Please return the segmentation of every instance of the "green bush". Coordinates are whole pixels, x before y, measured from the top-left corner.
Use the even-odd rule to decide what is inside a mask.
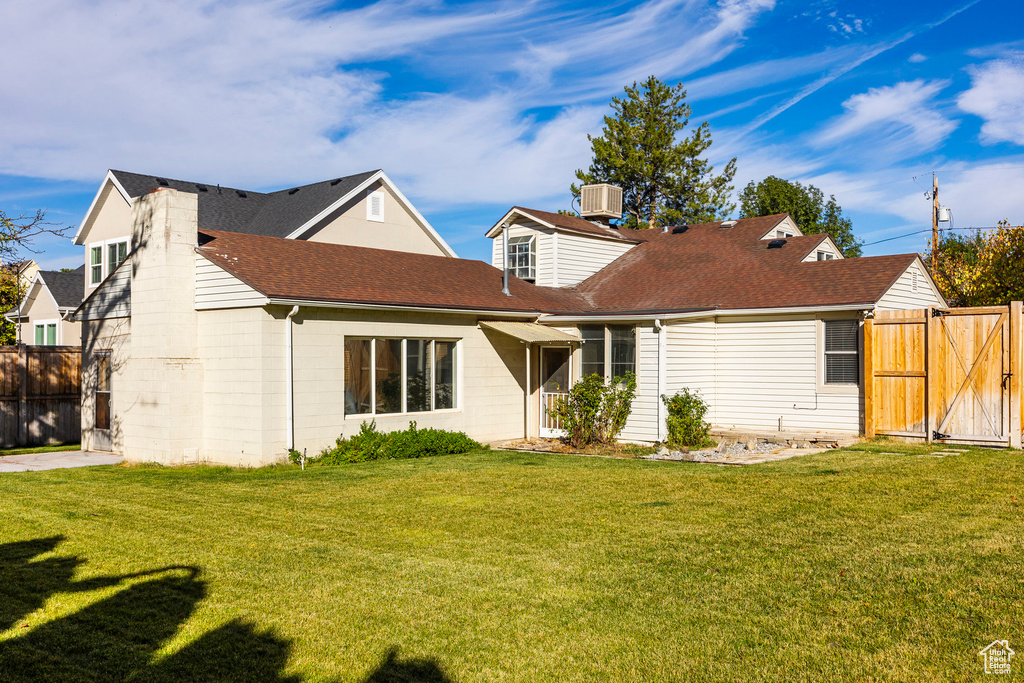
[[[315,458],[307,459],[308,464],[334,465],[388,459],[404,459],[463,453],[482,448],[481,444],[471,439],[463,433],[434,429],[418,429],[415,422],[410,422],[408,429],[403,431],[385,432],[378,431],[374,421],[368,422],[363,421],[357,434],[349,438],[337,438],[335,447],[325,449]]]
[[[627,372],[620,382],[606,385],[602,377],[596,374],[587,375],[574,385],[566,396],[557,399],[552,409],[553,416],[558,420],[566,434],[565,439],[571,446],[578,448],[597,443],[609,443],[619,434],[629,416],[636,387],[635,374]]]
[[[676,393],[672,398],[662,394],[661,398],[667,409],[666,423],[668,434],[667,443],[671,446],[683,446],[693,448],[699,448],[715,445],[709,436],[710,426],[704,419],[708,409],[708,405],[700,396],[698,391],[694,391],[684,388],[682,392]]]

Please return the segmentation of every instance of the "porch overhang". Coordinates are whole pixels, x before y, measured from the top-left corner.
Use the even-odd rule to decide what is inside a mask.
[[[533,322],[509,321],[480,321],[479,326],[485,330],[491,330],[512,337],[529,344],[556,344],[563,345],[567,343],[582,343],[583,339],[541,324]]]

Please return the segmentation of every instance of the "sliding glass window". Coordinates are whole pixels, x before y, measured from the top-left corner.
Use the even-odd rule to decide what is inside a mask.
[[[425,339],[357,338],[346,338],[344,344],[345,411],[347,415],[378,415],[428,412],[434,410],[454,409],[457,405],[456,388],[456,362],[457,342]]]

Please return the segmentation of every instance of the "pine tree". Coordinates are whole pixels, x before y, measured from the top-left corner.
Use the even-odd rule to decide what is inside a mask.
[[[624,223],[627,227],[644,228],[665,224],[707,222],[726,218],[736,206],[730,202],[737,159],[730,160],[719,175],[713,174],[714,168],[703,155],[712,144],[709,124],[704,122],[691,131],[690,135],[679,138],[689,124],[691,112],[682,83],[672,87],[652,76],[639,85],[625,87],[626,98],[613,98],[611,105],[615,115],[606,117],[601,137],[588,136],[592,145],[593,159],[588,171],[577,170],[576,177],[583,184],[607,182],[622,187]],[[580,188],[574,184],[571,188],[575,196]]]

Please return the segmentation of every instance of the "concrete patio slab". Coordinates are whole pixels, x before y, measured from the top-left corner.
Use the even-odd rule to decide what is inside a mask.
[[[34,471],[120,464],[124,457],[110,453],[79,451],[58,451],[54,452],[39,453],[5,456],[0,456],[0,473],[10,472]]]

